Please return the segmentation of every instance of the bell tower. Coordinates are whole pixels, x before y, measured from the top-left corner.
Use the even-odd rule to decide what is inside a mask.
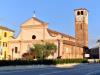
[[[82,46],[84,46],[88,47],[88,10],[84,8],[79,8],[81,9],[75,9],[74,13],[75,11],[75,38],[76,38],[78,43],[82,44]]]

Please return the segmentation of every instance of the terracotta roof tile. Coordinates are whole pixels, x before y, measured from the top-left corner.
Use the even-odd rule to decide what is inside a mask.
[[[59,34],[63,36],[68,37],[74,39],[75,39],[75,38],[69,35],[56,31],[50,29],[46,29],[48,30],[48,32],[56,33],[54,34]]]
[[[6,27],[0,26],[0,30],[1,29],[9,31],[14,32],[16,31],[10,29]]]
[[[85,8],[78,8],[80,9],[76,9],[73,11],[80,10],[85,10],[89,11]]]
[[[83,47],[82,44],[76,43],[71,41],[65,40],[63,40],[63,44],[71,45],[74,46]]]

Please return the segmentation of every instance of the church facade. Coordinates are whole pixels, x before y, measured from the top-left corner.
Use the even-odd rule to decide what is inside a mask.
[[[84,47],[83,49],[84,46],[88,47],[88,11],[86,9],[82,8],[79,9],[77,9],[73,12],[75,12],[75,37],[73,37],[69,35],[63,33],[57,32],[59,31],[52,30],[48,28],[48,23],[44,22],[40,20],[35,17],[33,17],[29,19],[20,26],[21,30],[17,38],[12,38],[9,42],[9,52],[12,60],[22,58],[22,55],[30,50],[28,49],[35,44],[41,44],[45,42],[53,43],[57,46],[57,50],[52,57],[52,59],[56,59],[57,57],[61,57],[63,59],[74,59],[83,58],[84,50],[83,52]]]

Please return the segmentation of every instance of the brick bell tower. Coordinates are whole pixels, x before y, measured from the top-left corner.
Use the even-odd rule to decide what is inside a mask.
[[[88,10],[84,8],[79,8],[81,9],[75,9],[75,38],[76,38],[78,43],[82,44],[83,46],[88,47]]]

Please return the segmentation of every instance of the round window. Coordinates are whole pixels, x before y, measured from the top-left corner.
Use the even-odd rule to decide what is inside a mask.
[[[36,36],[34,35],[33,34],[32,39],[36,39]]]

